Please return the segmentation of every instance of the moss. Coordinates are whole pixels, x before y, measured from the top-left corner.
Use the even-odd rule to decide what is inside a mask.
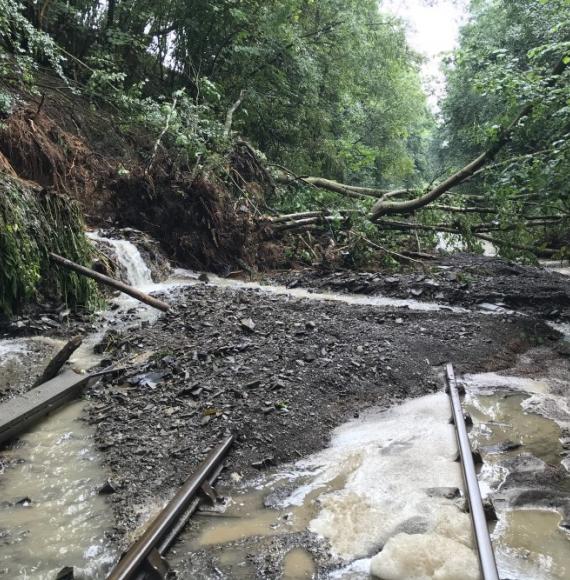
[[[75,203],[64,196],[39,189],[31,183],[0,174],[0,311],[5,314],[12,314],[26,304],[37,299],[40,294],[65,301],[69,306],[93,309],[101,303],[100,295],[94,282],[86,278],[56,266],[49,259],[48,252],[55,252],[81,264],[88,265],[91,261],[93,249],[85,236],[81,215]]]

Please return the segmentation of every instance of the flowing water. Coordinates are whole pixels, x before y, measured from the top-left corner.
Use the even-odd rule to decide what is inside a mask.
[[[80,419],[85,402],[78,401],[56,411],[0,453],[0,578],[50,580],[65,566],[73,566],[76,578],[103,578],[117,556],[106,537],[113,525],[111,510],[103,496],[98,493],[107,477],[98,457],[93,439],[93,428]],[[44,337],[0,341],[0,387],[22,384],[31,376],[36,376],[63,341]],[[115,309],[101,314],[103,330],[88,337],[70,360],[70,367],[80,373],[98,364],[100,357],[94,353],[93,347],[108,329],[118,325],[124,327],[154,320],[158,316],[157,311],[121,294],[115,301]],[[134,244],[125,240],[111,240],[94,233],[90,237],[111,246],[130,284],[150,291],[168,288],[168,284],[154,285],[148,268]],[[116,322],[127,312],[131,321],[126,323]]]
[[[327,541],[337,564],[326,573],[332,578],[360,578],[466,580],[478,577],[477,561],[472,548],[469,520],[455,491],[463,488],[452,429],[450,425],[448,396],[438,392],[386,410],[374,410],[336,430],[329,448],[248,485],[233,495],[221,517],[199,517],[199,533],[187,533],[172,559],[205,547],[223,547],[217,566],[228,578],[251,578],[255,572],[247,557],[261,537],[302,534],[308,530]],[[102,578],[116,556],[105,537],[113,524],[109,506],[97,492],[106,478],[94,448],[92,428],[80,419],[83,403],[78,401],[53,414],[1,453],[0,573],[9,578],[51,578],[63,566],[75,566],[77,577]],[[503,463],[524,451],[541,462],[566,465],[560,442],[561,429],[570,423],[567,401],[552,393],[549,381],[489,374],[464,377],[467,391],[465,403],[474,417],[473,444],[482,448],[486,462],[480,476],[483,492],[490,496],[502,487],[510,470]],[[559,526],[560,514],[531,506],[516,510],[508,506],[499,510],[499,520],[492,533],[502,578],[554,579],[570,577],[570,542]],[[209,277],[209,283],[218,287],[253,290],[299,299],[341,301],[349,304],[413,309],[465,311],[438,304],[373,296],[341,295]],[[47,338],[0,340],[0,379],[16,385],[29,372],[36,374],[60,343]],[[126,240],[110,240],[92,232],[89,237],[112,248],[130,283],[146,291],[167,292],[174,288],[202,283],[194,273],[177,269],[166,283],[153,284],[150,271],[134,245]],[[157,311],[121,294],[113,310],[102,314],[103,330],[87,339],[70,363],[80,373],[99,362],[92,348],[107,329],[151,322],[159,315]],[[284,579],[313,578],[318,567],[313,554],[301,543],[286,550],[280,563]]]
[[[109,530],[113,522],[104,498],[96,493],[104,481],[104,475],[92,441],[92,430],[79,418],[84,403],[76,402],[59,411],[20,438],[17,444],[1,453],[6,466],[0,481],[0,488],[2,496],[0,542],[0,577],[50,579],[64,566],[74,566],[76,578],[101,578],[115,557],[105,538],[105,532]]]
[[[255,551],[259,538],[287,534],[294,535],[307,530],[326,540],[332,552],[342,563],[322,571],[320,577],[350,579],[378,577],[387,580],[465,580],[479,578],[477,559],[472,548],[471,523],[454,488],[463,489],[459,464],[455,462],[456,448],[454,432],[449,423],[450,410],[447,395],[440,393],[412,400],[390,409],[374,411],[335,430],[329,448],[272,474],[243,485],[240,491],[228,490],[233,496],[221,518],[205,518],[194,532],[187,532],[176,554],[179,559],[205,547],[221,546],[232,554],[231,562],[221,558],[218,564],[224,578],[246,578],[247,554]],[[570,425],[570,414],[563,413],[567,400],[550,392],[561,388],[549,381],[488,373],[463,377],[466,390],[464,405],[475,422],[470,434],[472,446],[482,451],[485,464],[479,476],[483,497],[495,497],[516,465],[508,461],[522,457],[531,459],[530,464],[561,466],[563,448],[560,441],[562,426]],[[560,526],[561,514],[532,502],[521,507],[497,501],[498,522],[490,527],[501,578],[516,580],[560,580],[570,577],[570,537]],[[557,400],[557,420],[550,418],[541,402]],[[560,494],[570,492],[570,480],[567,475],[555,488]],[[315,564],[300,544],[308,569]],[[287,560],[281,564],[285,578]]]

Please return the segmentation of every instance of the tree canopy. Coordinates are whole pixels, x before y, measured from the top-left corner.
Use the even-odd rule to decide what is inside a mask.
[[[458,235],[472,248],[483,240],[493,241],[504,254],[531,257],[548,248],[562,252],[567,244],[569,197],[567,193],[570,122],[568,66],[570,59],[570,0],[471,0],[469,20],[461,32],[459,46],[446,60],[447,91],[437,120],[429,110],[420,79],[421,57],[408,46],[404,23],[384,11],[378,0],[221,0],[217,1],[87,0],[0,0],[0,74],[4,83],[24,83],[34,91],[38,74],[48,66],[70,89],[111,108],[126,131],[135,126],[152,134],[156,145],[147,153],[147,170],[154,165],[159,147],[169,149],[178,168],[195,177],[207,160],[226,154],[234,138],[248,141],[281,185],[269,203],[279,211],[302,214],[301,221],[286,221],[283,228],[324,225],[334,234],[342,229],[354,232],[371,247],[433,246],[435,234]],[[14,105],[10,92],[0,91],[0,112],[8,116]]]

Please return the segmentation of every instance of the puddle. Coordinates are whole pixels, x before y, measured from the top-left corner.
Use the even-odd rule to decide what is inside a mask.
[[[77,577],[93,578],[102,577],[115,556],[105,539],[105,533],[114,524],[104,498],[97,493],[105,478],[92,444],[92,432],[87,424],[77,419],[84,403],[76,402],[65,407],[19,439],[16,445],[1,452],[2,461],[8,464],[0,480],[1,499],[0,508],[0,577],[15,578],[53,579],[58,571],[65,566],[75,566]],[[29,498],[31,502],[22,502],[22,498]],[[20,500],[21,505],[12,505]]]
[[[297,548],[287,553],[283,562],[283,580],[298,580],[311,579],[316,571],[313,559],[309,553],[303,549]]]
[[[464,407],[474,421],[474,426],[470,433],[471,445],[482,450],[485,461],[491,462],[527,452],[549,464],[560,464],[562,448],[560,441],[561,429],[555,422],[540,415],[525,412],[523,404],[530,398],[530,394],[496,394],[468,399]]]
[[[495,528],[492,537],[495,548],[497,563],[503,577],[512,580],[550,579],[563,580],[570,577],[570,541],[567,534],[558,528],[560,517],[559,513],[541,510],[513,510],[507,512],[503,515]]]
[[[473,427],[470,432],[472,446],[481,448],[484,461],[479,480],[482,495],[492,497],[497,492],[501,493],[501,488],[508,474],[507,465],[520,465],[518,477],[524,490],[525,462],[509,464],[509,459],[515,459],[523,453],[530,470],[529,475],[531,479],[533,467],[539,469],[546,464],[557,467],[566,465],[561,441],[562,429],[570,417],[566,398],[550,394],[550,381],[488,374],[465,376],[466,395],[463,407],[473,418]],[[530,505],[525,509],[502,508],[502,502],[496,503],[499,518],[492,535],[500,577],[515,580],[528,580],[532,579],[551,580],[568,578],[570,574],[570,536],[559,528],[561,517],[557,512],[537,509]],[[570,492],[570,475],[561,481],[552,484],[548,491],[562,494]]]

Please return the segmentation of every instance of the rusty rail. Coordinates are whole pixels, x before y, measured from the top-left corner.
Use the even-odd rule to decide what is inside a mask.
[[[163,577],[168,568],[162,556],[198,506],[200,499],[195,496],[202,490],[208,495],[212,494],[211,486],[221,471],[221,463],[233,442],[233,436],[229,436],[216,448],[212,450],[196,472],[189,477],[168,504],[153,521],[139,539],[134,543],[117,564],[115,568],[108,577],[108,580],[123,580],[144,578],[147,573],[154,577]]]
[[[476,473],[473,457],[456,382],[455,373],[452,365],[448,364],[446,368],[446,382],[450,398],[454,424],[460,456],[466,495],[470,510],[470,514],[474,530],[478,556],[483,580],[499,580],[495,557],[489,533]]]

